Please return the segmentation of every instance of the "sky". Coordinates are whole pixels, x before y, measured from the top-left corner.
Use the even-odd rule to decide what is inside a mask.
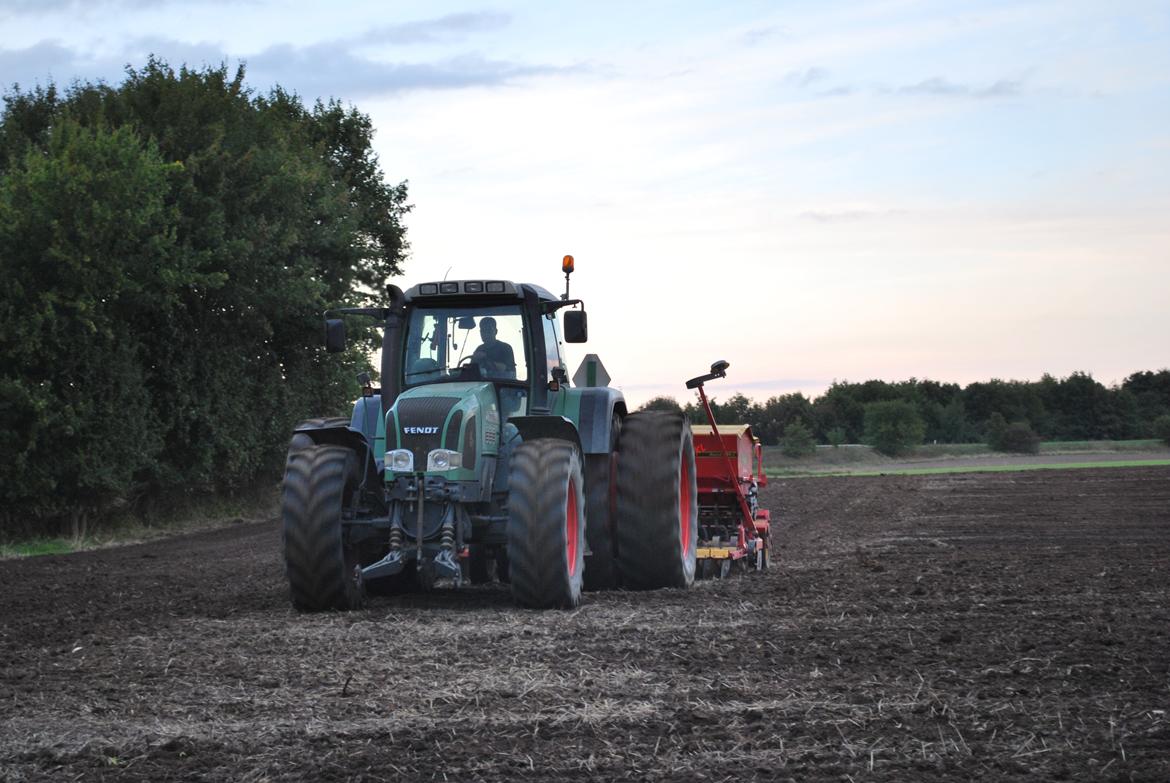
[[[743,2],[245,2],[176,0],[0,0],[0,85],[101,80],[114,83],[153,53],[173,65],[246,65],[248,85],[262,94],[277,84],[307,100],[335,97],[371,116],[379,159],[388,181],[407,181],[413,210],[405,220],[411,251],[398,286],[434,279],[504,278],[562,291],[561,256],[576,256],[571,294],[586,300],[591,340],[568,348],[571,374],[586,352],[596,353],[633,406],[662,393],[688,402],[684,382],[720,358],[731,362],[728,377],[707,386],[716,398],[741,392],[756,400],[798,391],[814,398],[835,381],[927,379],[964,384],[994,378],[1028,380],[1083,371],[1110,385],[1137,371],[1170,367],[1170,3],[1161,2]]]

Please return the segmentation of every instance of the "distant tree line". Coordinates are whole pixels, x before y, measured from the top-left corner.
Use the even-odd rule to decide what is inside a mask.
[[[342,410],[357,391],[352,372],[369,362],[361,344],[342,362],[323,357],[321,312],[328,306],[371,298],[400,266],[405,247],[401,218],[408,209],[405,185],[386,185],[371,146],[372,128],[367,116],[332,101],[309,108],[281,88],[259,96],[244,86],[244,68],[174,69],[154,59],[115,87],[100,83],[9,91],[0,120],[0,489],[0,534],[84,533],[86,522],[118,507],[197,492],[230,491],[278,474],[292,424],[311,414]]]
[[[1117,386],[1107,387],[1081,371],[1060,379],[1047,374],[1038,381],[985,381],[962,386],[928,380],[836,382],[823,394],[812,400],[799,393],[774,396],[761,403],[739,394],[711,403],[717,422],[750,423],[763,444],[780,445],[788,438],[800,441],[804,429],[817,444],[872,443],[890,454],[920,442],[959,443],[983,442],[1006,451],[1033,451],[1040,441],[1110,440],[1167,437],[1170,424],[1170,370],[1135,372]],[[684,407],[671,397],[658,397],[646,403],[643,408],[681,410],[695,423],[705,423],[705,415],[694,401]]]

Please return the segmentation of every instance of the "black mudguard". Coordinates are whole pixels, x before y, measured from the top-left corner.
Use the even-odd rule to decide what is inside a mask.
[[[614,441],[612,430],[615,415],[620,419],[626,415],[627,411],[625,402],[621,392],[610,387],[592,387],[581,390],[579,427],[577,428],[583,453],[587,455],[607,454],[611,452]]]
[[[350,419],[336,417],[310,419],[302,422],[294,428],[293,439],[294,448],[300,439],[299,436],[307,436],[316,445],[333,445],[348,448],[354,451],[364,468],[363,472],[367,483],[379,481],[379,471],[373,455],[371,445],[363,433],[350,427]]]

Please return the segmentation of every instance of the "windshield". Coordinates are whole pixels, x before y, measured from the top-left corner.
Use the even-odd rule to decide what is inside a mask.
[[[406,351],[403,365],[405,387],[451,379],[474,379],[527,381],[527,371],[523,324],[519,305],[430,308],[417,308],[412,311],[406,334]]]

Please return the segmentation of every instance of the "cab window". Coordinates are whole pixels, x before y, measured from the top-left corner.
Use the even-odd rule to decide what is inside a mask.
[[[553,369],[557,367],[563,367],[560,352],[559,338],[557,332],[555,314],[549,314],[543,317],[544,339],[546,350],[548,378],[553,378]]]
[[[490,380],[526,382],[528,376],[523,321],[519,307],[506,305],[482,307],[418,308],[412,311],[406,332],[403,370],[405,387],[459,378],[466,365],[474,363],[479,369],[479,377]]]

